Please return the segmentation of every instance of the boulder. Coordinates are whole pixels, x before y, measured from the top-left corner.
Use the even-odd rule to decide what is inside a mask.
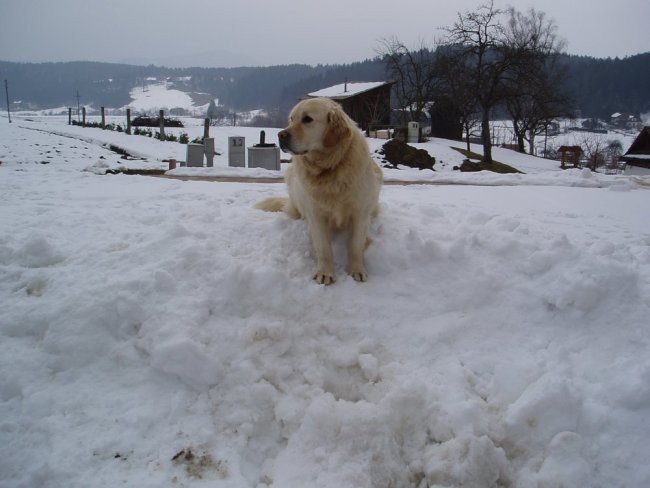
[[[428,169],[432,170],[436,160],[426,150],[413,147],[398,139],[391,139],[383,145],[379,153],[383,158],[385,162],[393,166],[402,165],[422,169]]]

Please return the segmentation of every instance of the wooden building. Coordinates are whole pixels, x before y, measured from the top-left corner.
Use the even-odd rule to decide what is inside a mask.
[[[561,168],[565,168],[569,166],[576,168],[581,167],[581,159],[583,152],[580,146],[566,146],[562,145],[558,150],[559,155],[560,153]]]
[[[392,85],[396,82],[346,82],[326,88],[307,94],[304,98],[326,97],[335,101],[341,105],[343,109],[359,126],[363,130],[389,125],[391,112],[390,96]]]
[[[650,126],[645,126],[640,132],[626,153],[618,159],[626,163],[625,174],[628,175],[650,175]]]

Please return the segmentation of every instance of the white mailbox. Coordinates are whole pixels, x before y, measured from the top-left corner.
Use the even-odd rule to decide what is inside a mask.
[[[419,141],[419,123],[417,122],[408,122],[407,141],[409,143],[418,143]]]

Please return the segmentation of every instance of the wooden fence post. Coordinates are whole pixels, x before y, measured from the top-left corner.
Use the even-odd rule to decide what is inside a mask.
[[[164,110],[160,110],[159,114],[160,132],[160,139],[161,141],[165,141],[164,122]]]
[[[209,134],[210,120],[209,118],[205,118],[204,121],[204,133],[203,137],[204,139],[209,138]]]
[[[86,127],[86,106],[82,107],[82,126],[85,127]]]
[[[131,109],[129,108],[126,109],[127,121],[127,125],[126,132],[127,134],[131,134]]]
[[[101,109],[101,128],[104,129],[105,127],[105,107],[102,106]]]
[[[72,123],[72,109],[70,106],[68,109],[68,125],[71,125]]]

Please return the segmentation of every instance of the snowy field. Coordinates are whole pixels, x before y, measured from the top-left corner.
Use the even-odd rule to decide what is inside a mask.
[[[450,167],[463,158],[438,139],[426,145],[441,164],[426,180],[469,184],[384,186],[381,196],[381,213],[371,228],[375,243],[367,250],[368,283],[358,283],[344,275],[344,243],[335,243],[339,279],[333,286],[321,287],[309,279],[313,260],[304,222],[254,210],[252,205],[264,197],[286,193],[281,184],[189,182],[141,176],[100,175],[102,167],[124,164],[102,144],[119,143],[147,158],[139,164],[164,168],[163,158],[185,155],[183,145],[67,125],[55,119],[0,123],[0,487],[76,487],[397,487],[640,488],[650,486],[647,440],[650,436],[650,192],[648,180],[558,170],[552,163],[501,150],[494,157],[528,172],[524,175],[456,174]],[[412,179],[423,173],[386,169],[387,179]],[[242,128],[225,128],[215,134],[222,150],[229,131]],[[227,172],[225,150],[212,171]],[[370,141],[374,151],[384,141]]]

